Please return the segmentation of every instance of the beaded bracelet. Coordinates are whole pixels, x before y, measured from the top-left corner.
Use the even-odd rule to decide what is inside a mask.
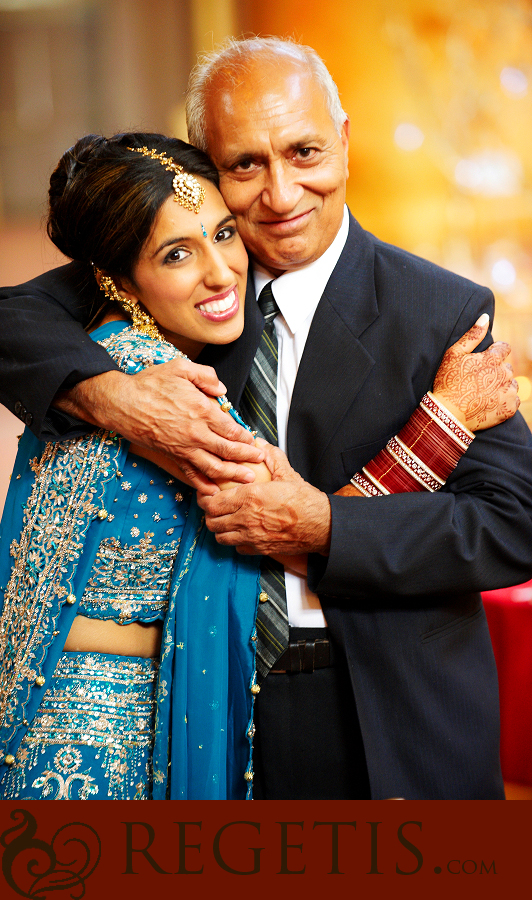
[[[463,427],[457,419],[428,392],[405,426],[360,472],[355,474],[350,481],[366,496],[376,496],[403,492],[436,491],[442,487],[474,439],[474,434]]]
[[[239,424],[252,434],[253,438],[257,436],[257,431],[252,430],[248,424],[243,420],[239,413],[225,395],[216,398],[223,412],[226,412]]]

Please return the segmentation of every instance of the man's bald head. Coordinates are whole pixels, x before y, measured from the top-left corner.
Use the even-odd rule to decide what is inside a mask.
[[[325,103],[336,131],[340,133],[347,116],[342,108],[337,87],[322,59],[312,48],[292,41],[274,37],[268,38],[255,37],[241,40],[230,38],[218,49],[203,55],[191,73],[187,90],[186,109],[188,136],[191,143],[208,152],[206,129],[206,107],[208,91],[217,77],[237,81],[248,73],[250,64],[264,60],[265,65],[292,61],[304,67],[323,92]]]
[[[224,50],[213,54],[196,69],[188,99],[189,136],[193,142],[206,149],[219,171],[221,192],[229,208],[235,215],[239,232],[251,257],[274,275],[303,268],[321,257],[333,241],[341,225],[345,200],[349,122],[341,107],[336,87],[320,58],[309,48],[276,39],[253,39],[244,41],[231,41]]]

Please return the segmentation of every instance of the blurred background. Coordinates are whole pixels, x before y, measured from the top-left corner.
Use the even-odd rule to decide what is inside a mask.
[[[131,128],[162,131],[186,138],[183,100],[188,74],[198,52],[211,49],[226,36],[252,33],[288,35],[314,47],[325,60],[339,86],[342,102],[351,120],[349,205],[363,226],[383,238],[493,288],[498,302],[494,336],[511,341],[524,415],[532,424],[532,0],[327,0],[271,0],[266,4],[252,0],[0,0],[0,284],[20,283],[63,261],[46,237],[42,228],[49,175],[62,152],[87,131],[109,134]],[[18,423],[2,411],[0,497],[2,504]]]
[[[227,36],[254,33],[290,36],[314,47],[324,59],[339,86],[342,103],[351,120],[349,206],[364,227],[385,239],[492,288],[498,301],[494,337],[511,341],[524,416],[532,423],[532,0],[326,0],[115,0],[0,0],[0,284],[20,283],[63,261],[43,231],[48,178],[61,153],[88,131],[106,134],[128,129],[163,131],[186,138],[183,97],[188,75],[198,52],[211,49]],[[21,423],[0,406],[0,508],[4,499]]]

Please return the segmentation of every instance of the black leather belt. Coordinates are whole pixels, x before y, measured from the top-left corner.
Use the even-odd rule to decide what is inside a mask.
[[[322,639],[303,639],[290,642],[287,648],[271,669],[271,673],[295,673],[304,672],[311,673],[316,669],[328,667],[333,664],[331,644],[327,637]]]

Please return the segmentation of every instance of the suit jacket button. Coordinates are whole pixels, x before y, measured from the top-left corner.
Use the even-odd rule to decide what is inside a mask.
[[[24,421],[27,427],[31,426],[33,419],[33,417],[31,413],[27,413],[24,418]]]
[[[17,400],[14,407],[14,411],[17,416],[20,416],[23,406],[21,402]]]

